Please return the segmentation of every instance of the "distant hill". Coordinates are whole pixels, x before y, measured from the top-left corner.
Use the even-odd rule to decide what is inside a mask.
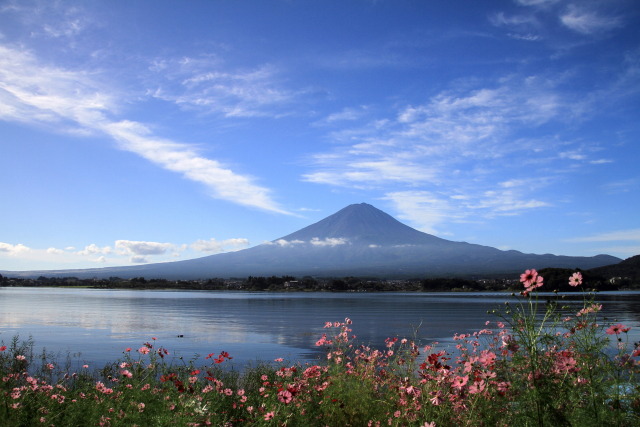
[[[279,275],[329,277],[360,276],[392,278],[423,277],[451,277],[516,274],[528,268],[575,268],[588,269],[619,263],[621,259],[607,255],[584,257],[526,254],[515,250],[505,251],[481,245],[446,240],[411,228],[371,205],[363,203],[351,205],[316,223],[271,242],[244,250],[182,261],[134,266],[93,269],[17,272],[2,272],[2,274],[27,277],[48,276],[73,276],[82,278],[93,277],[103,278],[113,276],[124,278],[138,277],[176,279],[218,278]]]
[[[597,275],[607,278],[628,278],[635,282],[640,281],[640,255],[636,255],[616,264],[599,267],[591,269],[590,272]]]

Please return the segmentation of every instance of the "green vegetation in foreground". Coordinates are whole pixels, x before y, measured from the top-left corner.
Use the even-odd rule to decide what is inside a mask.
[[[123,358],[97,371],[85,366],[76,373],[60,367],[45,354],[34,355],[32,342],[15,339],[0,346],[0,424],[7,426],[202,426],[206,425],[367,426],[545,426],[627,426],[640,424],[640,386],[638,382],[640,347],[626,342],[628,327],[621,324],[603,324],[600,305],[594,303],[592,294],[584,292],[584,305],[578,312],[568,313],[567,308],[537,299],[543,281],[535,270],[528,270],[520,278],[526,289],[503,312],[495,313],[500,320],[471,335],[455,335],[456,348],[442,350],[430,345],[422,348],[410,340],[391,337],[378,349],[355,344],[350,320],[326,323],[327,331],[316,344],[327,348],[327,360],[321,364],[287,365],[281,360],[248,368],[241,373],[223,368],[233,356],[223,352],[206,356],[207,365],[195,367],[193,363],[174,363],[169,352],[152,339],[137,349],[126,349]],[[582,288],[582,275],[574,272],[568,283],[573,287]]]

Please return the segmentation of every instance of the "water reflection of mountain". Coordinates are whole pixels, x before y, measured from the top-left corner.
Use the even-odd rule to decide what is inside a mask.
[[[486,320],[499,320],[486,311],[503,306],[511,297],[505,294],[463,293],[443,294],[409,293],[353,294],[312,293],[279,294],[275,293],[88,290],[56,289],[6,288],[0,290],[0,336],[6,343],[9,333],[19,331],[24,336],[39,330],[48,347],[63,345],[76,351],[115,352],[111,359],[120,356],[124,346],[138,345],[156,335],[161,344],[189,358],[196,353],[203,355],[216,351],[232,349],[250,360],[292,355],[296,357],[321,354],[314,344],[321,335],[325,321],[343,321],[347,316],[353,320],[353,332],[363,344],[381,345],[387,337],[416,338],[424,344],[435,340],[449,344],[454,333],[468,333],[484,328]],[[597,300],[604,304],[604,315],[631,326],[640,326],[640,293],[599,293]],[[584,303],[581,294],[570,294],[562,301],[575,312]],[[635,339],[640,328],[634,328]]]

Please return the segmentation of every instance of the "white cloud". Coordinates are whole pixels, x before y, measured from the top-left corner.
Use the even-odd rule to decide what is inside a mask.
[[[518,198],[522,188],[529,185],[537,185],[524,180],[519,181],[515,180],[501,183],[501,190],[489,190],[479,194],[473,191],[468,194],[457,194],[446,196],[422,190],[411,190],[386,193],[383,199],[391,201],[400,218],[409,221],[422,231],[433,234],[440,235],[448,234],[440,229],[437,225],[454,222],[466,222],[472,219],[489,218],[500,216],[515,215],[527,210],[550,206],[548,203],[533,199],[524,199]]]
[[[437,233],[437,225],[460,217],[460,213],[456,213],[455,207],[445,198],[441,198],[427,191],[412,190],[408,191],[391,192],[386,194],[384,199],[392,202],[395,208],[399,213],[398,217],[403,220],[407,220],[416,225],[416,227],[422,231],[434,234]]]
[[[594,165],[601,164],[606,164],[613,163],[613,160],[609,159],[597,159],[589,162],[591,164],[596,164]]]
[[[437,174],[433,170],[412,163],[408,160],[389,158],[384,159],[378,158],[372,158],[367,160],[355,161],[345,164],[336,164],[333,169],[330,162],[323,162],[326,170],[307,174],[302,177],[308,182],[321,183],[349,187],[355,185],[362,188],[371,187],[377,183],[400,182],[404,183],[409,182],[416,183],[437,180]],[[390,153],[389,157],[394,156]]]
[[[105,254],[109,254],[112,252],[112,248],[109,246],[100,247],[95,244],[91,244],[86,246],[83,250],[77,252],[78,255],[84,255]]]
[[[584,160],[588,158],[585,154],[581,153],[578,151],[572,151],[570,152],[560,152],[559,155],[560,158],[565,158],[571,160]]]
[[[28,247],[22,244],[12,244],[1,242],[0,243],[0,253],[5,253],[9,255],[19,255],[19,254],[31,251],[32,250]]]
[[[367,108],[363,106],[359,108],[345,108],[338,112],[329,115],[318,123],[322,124],[330,124],[335,122],[348,121],[352,121],[360,119],[363,115]]]
[[[624,241],[633,241],[640,242],[640,229],[629,229],[627,230],[622,230],[610,232],[602,233],[584,237],[569,239],[566,241],[575,242],[601,242]]]
[[[294,240],[288,241],[284,239],[279,239],[273,242],[265,242],[265,244],[270,245],[277,245],[283,247],[288,247],[301,244],[304,244],[305,242],[301,240]]]
[[[558,0],[516,0],[516,4],[517,3],[524,6],[542,6],[552,4],[558,2]]]
[[[564,14],[560,18],[561,22],[568,28],[576,32],[587,35],[604,32],[613,29],[622,25],[620,17],[615,17],[600,15],[596,12],[574,4],[570,4]]]
[[[188,146],[159,138],[155,137],[147,127],[137,122],[125,121],[105,123],[102,128],[105,132],[120,142],[123,149],[131,151],[164,168],[181,174],[191,180],[205,184],[210,190],[214,197],[234,202],[239,204],[285,214],[290,214],[279,207],[271,198],[269,189],[255,185],[252,178],[235,173],[215,160],[208,159],[198,155]]]
[[[118,252],[122,254],[132,254],[141,256],[144,255],[159,255],[164,254],[168,251],[174,249],[176,245],[169,243],[165,243],[142,241],[118,240],[115,243],[115,247]]]
[[[211,190],[212,196],[235,203],[279,213],[289,214],[270,198],[270,190],[255,184],[254,179],[234,172],[217,161],[200,156],[188,145],[157,137],[146,125],[135,121],[110,119],[110,115],[118,112],[117,100],[113,88],[105,88],[88,72],[68,70],[41,64],[32,54],[0,45],[0,119],[43,125],[54,125],[65,130],[96,132],[107,134],[119,142],[120,148],[137,154],[163,168],[182,174],[185,178],[203,184]]]
[[[357,189],[382,188],[405,218],[410,219],[424,230],[433,232],[437,224],[453,218],[460,219],[480,211],[484,217],[512,214],[548,205],[545,201],[526,195],[534,190],[548,184],[551,178],[540,179],[533,185],[526,164],[534,165],[536,161],[549,162],[558,158],[557,147],[566,147],[569,143],[558,144],[557,138],[515,138],[518,131],[536,129],[553,121],[569,119],[580,102],[562,97],[556,87],[559,83],[535,76],[522,77],[508,76],[489,86],[481,87],[464,84],[460,88],[440,92],[424,102],[396,109],[393,119],[372,120],[369,124],[330,134],[336,137],[333,150],[313,156],[314,168],[302,176],[305,181]],[[423,214],[426,206],[433,208],[429,214]],[[517,193],[508,190],[517,186],[521,191]]]
[[[632,192],[637,192],[640,187],[638,179],[632,178],[631,179],[616,181],[605,183],[600,186],[606,193],[611,194],[616,194]]]
[[[538,24],[538,23],[534,15],[518,15],[506,16],[503,12],[499,12],[494,14],[489,17],[490,22],[496,26],[517,26]]]
[[[219,241],[214,238],[207,240],[198,240],[189,246],[193,249],[202,252],[212,252],[217,253],[224,252],[230,250],[236,250],[244,248],[249,246],[249,240],[244,238],[240,238],[228,239]]]
[[[327,246],[332,247],[347,244],[349,243],[348,239],[344,238],[330,238],[320,239],[316,237],[313,237],[309,243],[314,246],[323,246],[321,247]]]
[[[232,72],[224,70],[222,62],[218,57],[208,55],[200,57],[183,57],[177,60],[169,59],[155,62],[151,70],[161,72],[159,87],[149,93],[152,97],[174,103],[183,108],[194,109],[207,113],[220,114],[226,117],[278,117],[289,113],[281,107],[290,105],[299,94],[279,87],[277,83],[278,70],[273,65],[265,65],[249,70],[239,70]]]
[[[50,254],[64,254],[65,252],[64,250],[53,247],[51,247],[47,249],[46,252]]]
[[[474,206],[474,208],[481,209],[487,209],[494,214],[499,215],[512,215],[524,210],[551,206],[549,203],[533,199],[526,200],[522,200],[518,197],[519,192],[508,190],[502,191],[485,191]]]

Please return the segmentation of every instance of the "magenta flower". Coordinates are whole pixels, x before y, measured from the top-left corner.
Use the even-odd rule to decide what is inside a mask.
[[[570,277],[569,281],[569,285],[575,287],[576,287],[582,284],[583,279],[581,274],[580,272],[576,272]]]
[[[468,375],[462,377],[458,376],[455,377],[452,382],[452,386],[457,389],[461,389],[462,388],[467,384],[469,377]]]
[[[283,390],[279,392],[277,396],[279,401],[283,403],[287,404],[291,402],[293,398],[293,396],[291,392],[287,390]]]
[[[533,290],[543,285],[543,277],[538,275],[538,272],[534,269],[530,269],[532,270],[527,270],[520,276],[520,280],[525,287],[524,295],[526,295]]]
[[[613,325],[608,328],[605,332],[610,335],[619,335],[620,333],[624,333],[628,332],[631,328],[623,325],[619,323],[620,324]]]

